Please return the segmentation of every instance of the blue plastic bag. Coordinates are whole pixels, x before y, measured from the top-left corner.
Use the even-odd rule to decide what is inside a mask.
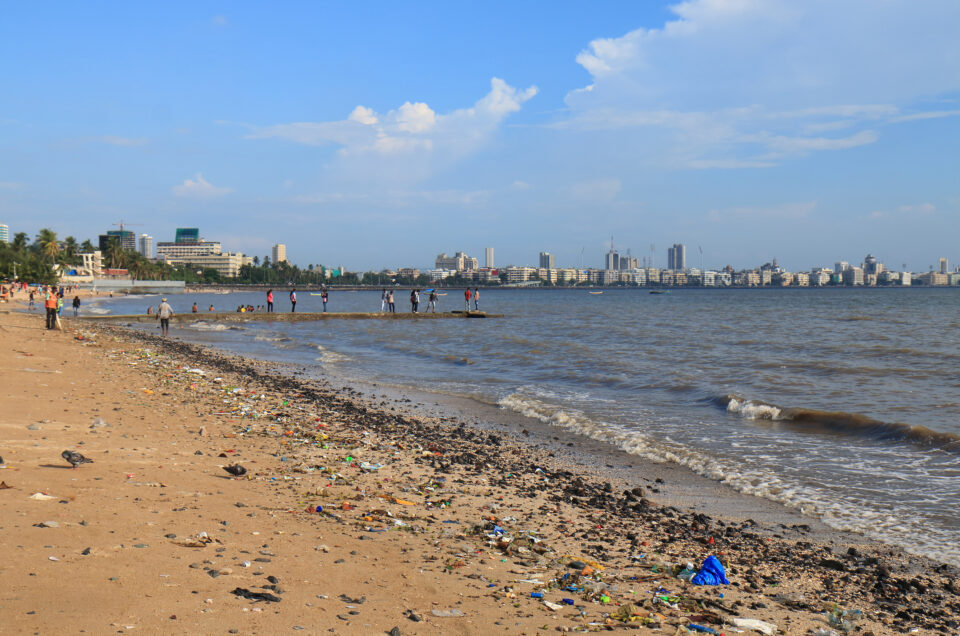
[[[728,585],[729,583],[725,575],[725,571],[723,565],[715,556],[711,555],[706,558],[697,574],[691,579],[691,583],[698,585]]]

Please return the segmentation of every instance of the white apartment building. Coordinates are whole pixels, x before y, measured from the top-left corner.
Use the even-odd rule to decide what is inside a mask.
[[[438,269],[451,269],[459,272],[467,270],[472,271],[479,269],[478,259],[470,257],[463,252],[456,252],[453,257],[448,257],[446,253],[442,253],[438,255],[435,261],[435,267]]]
[[[518,283],[525,282],[534,278],[537,273],[537,268],[524,266],[522,267],[508,267],[503,270],[507,276],[507,283]]]

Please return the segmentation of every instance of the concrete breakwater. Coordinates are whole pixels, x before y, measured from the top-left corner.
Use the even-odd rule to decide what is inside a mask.
[[[421,320],[480,318],[502,318],[504,314],[489,314],[485,312],[469,311],[453,311],[442,313],[391,313],[369,312],[297,312],[293,313],[221,312],[193,313],[176,314],[171,318],[171,322],[182,323],[203,321],[222,322],[249,322],[253,321],[270,322],[302,322],[322,320]],[[157,321],[156,314],[118,314],[116,315],[94,315],[82,316],[77,320],[105,322],[146,323]]]

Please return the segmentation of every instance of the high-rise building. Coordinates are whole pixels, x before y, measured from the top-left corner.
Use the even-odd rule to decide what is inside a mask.
[[[555,269],[555,256],[547,252],[540,252],[539,257],[539,268]]]
[[[0,224],[0,242],[9,243],[9,227],[5,224]]]
[[[668,270],[681,271],[686,268],[685,247],[683,244],[674,244],[672,247],[668,248]]]
[[[140,234],[139,241],[138,250],[140,254],[146,258],[151,259],[154,257],[154,238],[146,234]]]
[[[615,270],[620,269],[620,257],[618,252],[613,247],[605,254],[604,270]]]
[[[127,230],[111,230],[104,234],[99,235],[99,248],[101,252],[107,252],[111,242],[115,241],[119,241],[123,249],[129,251],[137,251],[137,238],[134,232]]]
[[[200,240],[198,228],[176,228],[175,235],[175,243],[180,244],[189,244],[198,243]]]
[[[939,260],[939,273],[943,274],[947,274],[949,265],[947,257],[941,257]]]
[[[286,248],[285,244],[278,243],[273,246],[272,251],[272,256],[271,256],[273,263],[279,263],[287,261],[286,252]]]
[[[494,260],[494,247],[486,247],[485,250],[485,268],[491,269],[495,267]]]

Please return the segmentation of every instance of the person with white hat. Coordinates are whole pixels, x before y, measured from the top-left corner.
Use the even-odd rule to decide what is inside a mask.
[[[167,302],[167,298],[164,297],[157,310],[157,316],[160,322],[162,334],[165,338],[169,332],[169,320],[174,314],[171,306]]]

